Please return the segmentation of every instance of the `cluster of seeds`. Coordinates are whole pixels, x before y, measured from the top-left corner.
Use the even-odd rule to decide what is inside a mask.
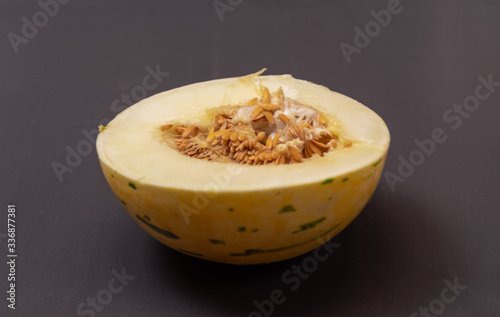
[[[324,116],[312,108],[298,103],[285,97],[281,89],[271,94],[268,89],[264,87],[261,97],[252,99],[245,105],[226,107],[221,107],[214,116],[213,125],[205,132],[195,125],[167,124],[160,127],[168,144],[180,152],[191,157],[205,160],[223,162],[234,162],[251,165],[278,164],[285,164],[298,163],[315,156],[323,156],[325,152],[342,147],[348,147],[352,145],[351,141],[340,140],[338,136],[328,130],[328,122]]]

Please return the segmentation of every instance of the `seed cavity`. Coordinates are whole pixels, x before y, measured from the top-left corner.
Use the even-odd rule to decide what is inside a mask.
[[[183,154],[195,158],[210,161],[245,164],[249,165],[284,164],[300,163],[306,160],[324,156],[329,151],[353,146],[351,140],[345,140],[335,133],[335,124],[329,121],[324,115],[313,108],[299,103],[285,96],[281,88],[271,94],[267,87],[262,87],[261,96],[238,106],[221,106],[214,112],[212,125],[208,127],[199,127],[194,125],[174,123],[166,123],[159,127],[165,142],[171,147]]]

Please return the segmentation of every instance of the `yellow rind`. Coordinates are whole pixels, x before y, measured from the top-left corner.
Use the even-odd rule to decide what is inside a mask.
[[[118,199],[125,203],[125,208],[144,230],[159,241],[176,250],[182,250],[200,254],[199,258],[214,261],[233,264],[254,264],[274,262],[294,257],[309,251],[335,236],[355,218],[367,203],[374,191],[381,175],[385,158],[375,166],[371,165],[344,175],[331,181],[328,177],[322,182],[300,186],[275,188],[271,190],[244,192],[221,192],[211,199],[204,193],[178,189],[167,189],[128,178],[102,164],[105,177]],[[150,218],[150,223],[157,227],[175,234],[180,239],[173,239],[159,233],[137,218]],[[294,234],[302,225],[324,217],[326,219],[313,227]],[[233,255],[244,253],[248,250],[272,250],[284,249],[280,251],[260,253],[249,255]],[[207,197],[209,202],[206,206],[199,204],[203,196]],[[294,211],[280,212],[285,206],[293,206]],[[225,242],[214,244],[210,239]],[[246,227],[244,232],[237,231],[240,227]],[[134,183],[135,189],[131,187],[128,183]],[[191,208],[181,209],[186,206]]]

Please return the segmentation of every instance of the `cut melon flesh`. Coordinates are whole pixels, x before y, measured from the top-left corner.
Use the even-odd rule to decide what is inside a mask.
[[[151,235],[172,248],[203,259],[236,264],[268,263],[294,257],[310,250],[339,232],[359,213],[371,196],[381,175],[390,139],[388,130],[382,119],[372,111],[354,100],[315,84],[295,79],[289,75],[273,76],[259,76],[255,74],[243,77],[223,79],[194,84],[161,93],[142,101],[120,113],[98,136],[97,149],[104,175],[115,194],[138,223]],[[282,90],[286,97],[313,108],[324,115],[341,137],[352,142],[352,147],[333,150],[298,164],[267,165],[257,166],[207,161],[186,156],[165,144],[160,127],[171,122],[208,128],[212,125],[214,108],[243,105],[262,94],[262,86],[272,91]]]

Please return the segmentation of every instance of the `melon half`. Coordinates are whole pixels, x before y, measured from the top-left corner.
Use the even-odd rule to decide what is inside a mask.
[[[201,259],[234,264],[251,264],[268,263],[287,259],[306,253],[332,238],[346,227],[365,206],[373,193],[381,176],[390,140],[388,127],[375,112],[350,98],[313,83],[296,79],[289,75],[262,76],[260,72],[252,75],[201,82],[163,92],[141,101],[118,114],[106,127],[102,127],[97,139],[97,150],[103,173],[113,192],[136,222],[153,237],[173,249]]]

